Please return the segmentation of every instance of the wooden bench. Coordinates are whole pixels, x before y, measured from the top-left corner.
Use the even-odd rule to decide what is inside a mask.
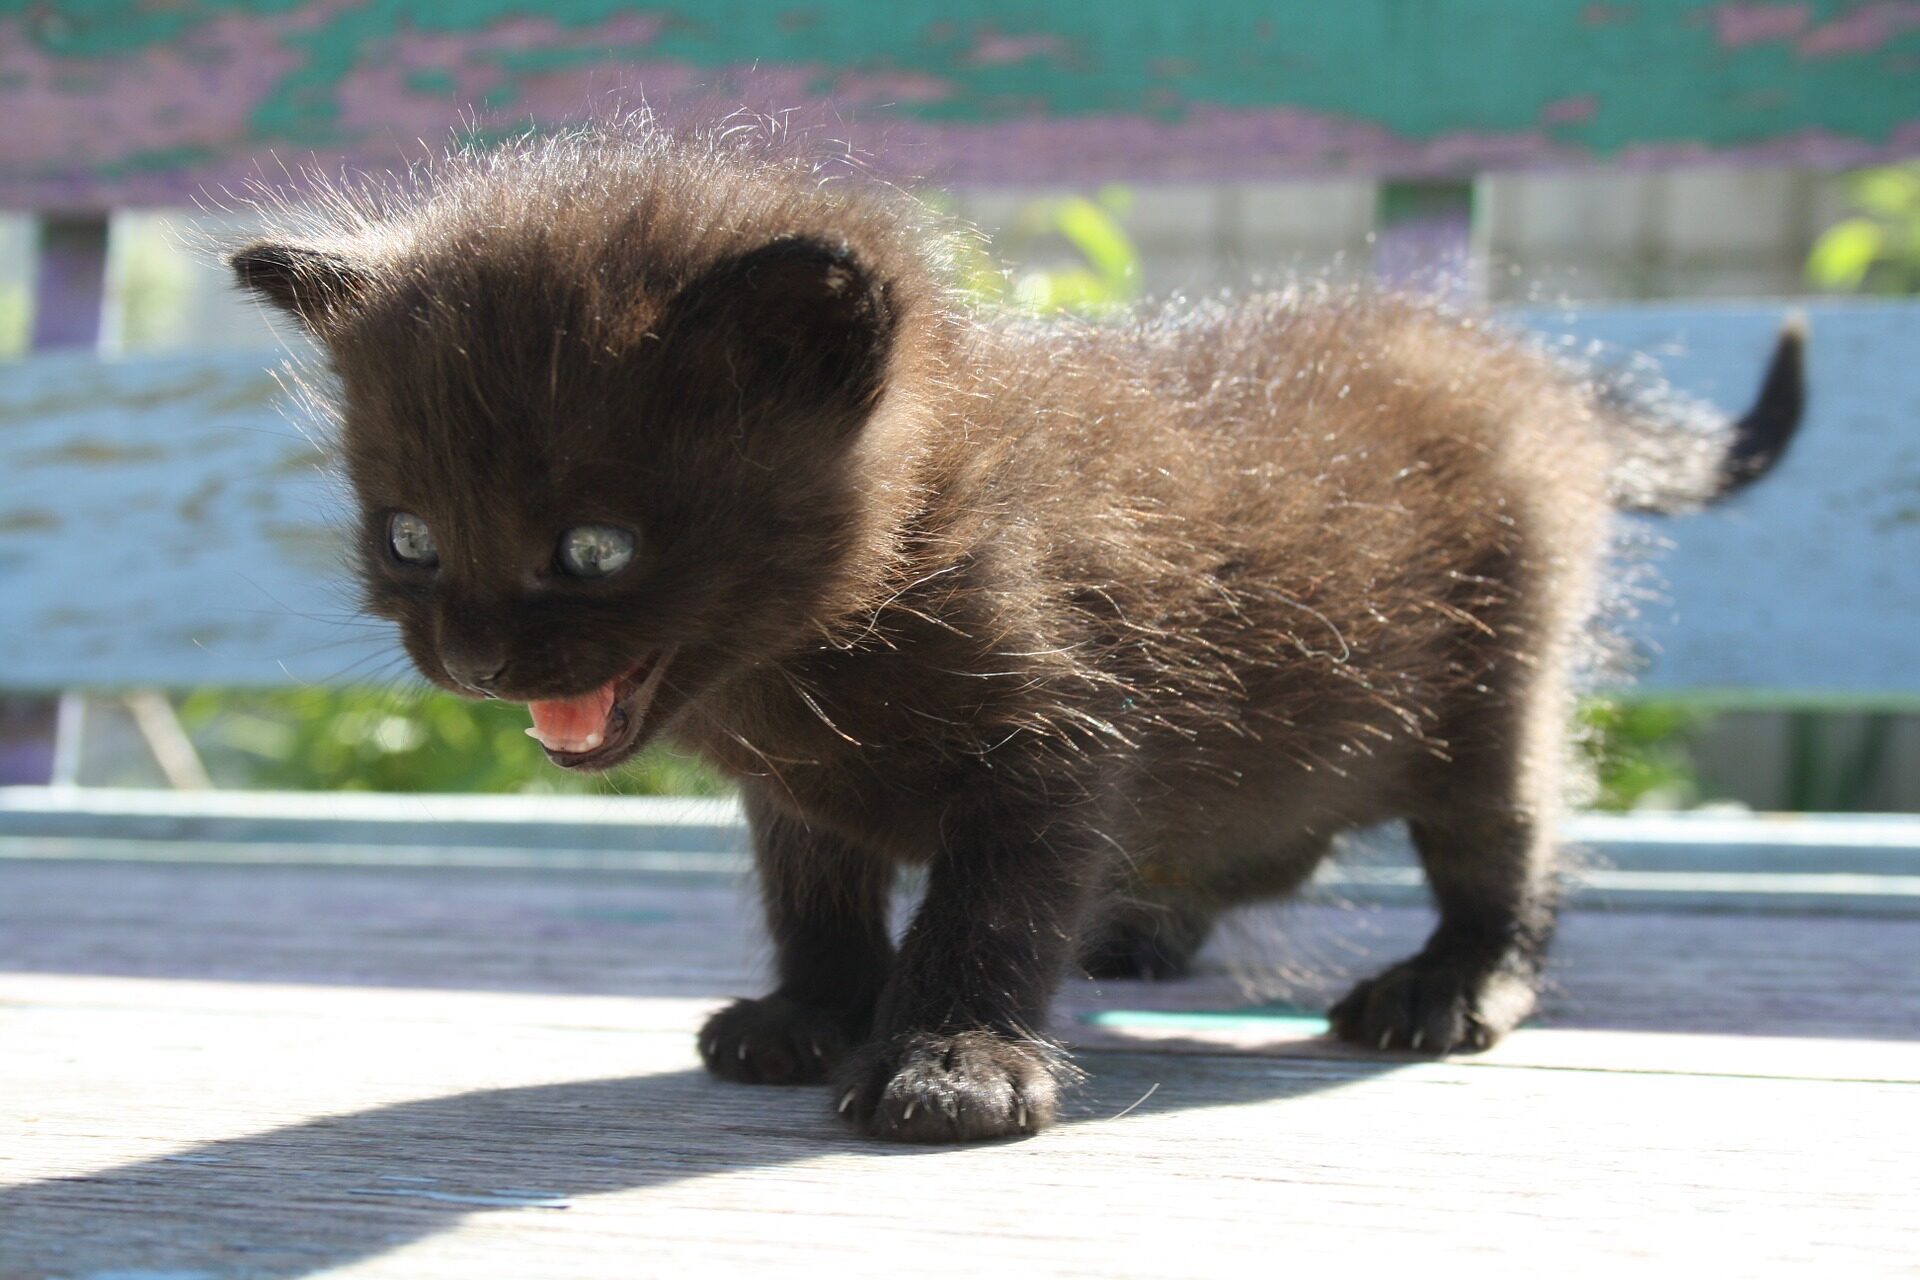
[[[705,1082],[688,1035],[716,998],[757,987],[738,815],[727,802],[140,792],[0,787],[0,1145],[0,1273],[293,1275],[386,1262],[408,1275],[578,1274],[825,1262],[859,1275],[932,1249],[948,1264],[1177,1275],[1300,1260],[1386,1265],[1472,1247],[1484,1258],[1642,1263],[1694,1255],[1735,1274],[1794,1262],[1893,1268],[1920,1251],[1901,1201],[1920,1080],[1920,821],[1899,817],[1583,816],[1568,834],[1589,849],[1541,1022],[1482,1059],[1430,1064],[1351,1056],[1318,1039],[1320,1002],[1353,973],[1405,950],[1425,926],[1418,880],[1392,849],[1356,848],[1284,918],[1253,912],[1188,984],[1073,986],[1061,1022],[1094,1076],[1068,1125],[1036,1144],[894,1161],[839,1136],[823,1102]],[[948,182],[1077,183],[1369,174],[1384,179],[1383,257],[1461,248],[1473,175],[1510,168],[1782,163],[1840,167],[1920,154],[1920,28],[1908,6],[1811,0],[1803,5],[1364,3],[1286,7],[1236,0],[1199,6],[787,3],[497,6],[468,0],[407,16],[398,7],[44,7],[0,15],[0,207],[36,211],[43,229],[32,357],[0,367],[0,688],[49,692],[349,681],[392,656],[390,636],[351,622],[331,533],[339,498],[257,354],[104,361],[95,356],[112,208],[189,202],[306,158],[385,169],[477,103],[476,135],[648,93],[666,111],[719,101],[804,109],[896,171]],[[1920,706],[1920,436],[1915,433],[1914,303],[1814,304],[1810,423],[1779,475],[1721,511],[1642,529],[1674,545],[1632,630],[1647,660],[1636,691],[1792,706]],[[1746,399],[1785,303],[1532,310],[1508,318],[1550,337],[1657,355],[1676,385],[1734,408]]]

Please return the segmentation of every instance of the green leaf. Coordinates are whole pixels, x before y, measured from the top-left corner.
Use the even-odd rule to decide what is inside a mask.
[[[1113,216],[1098,204],[1081,197],[1073,197],[1060,201],[1057,212],[1057,225],[1062,235],[1081,252],[1095,269],[1110,282],[1130,281],[1137,273],[1138,253],[1130,239]]]
[[[1865,279],[1869,270],[1886,248],[1887,232],[1879,223],[1866,218],[1850,218],[1832,227],[1817,240],[1807,262],[1806,273],[1809,280],[1818,286],[1830,289],[1857,289]]]
[[[1920,216],[1920,166],[1901,166],[1867,170],[1854,176],[1850,184],[1850,193],[1855,204],[1866,211],[1891,219],[1902,220]]]

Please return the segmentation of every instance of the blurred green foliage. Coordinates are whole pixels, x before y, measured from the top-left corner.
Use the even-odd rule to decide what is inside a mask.
[[[1133,197],[1126,187],[1108,185],[1092,197],[1072,196],[1036,200],[1023,207],[995,245],[969,239],[960,241],[957,254],[959,271],[966,287],[983,300],[1035,314],[1066,312],[1098,314],[1122,308],[1138,296],[1140,255],[1122,223]]]
[[[224,787],[338,791],[721,795],[730,789],[723,779],[696,760],[657,746],[613,775],[578,775],[556,769],[525,733],[529,718],[520,704],[466,701],[436,692],[304,689],[280,691],[201,690],[179,703],[180,716],[217,785]],[[1683,807],[1700,799],[1689,756],[1692,739],[1711,713],[1682,705],[1591,700],[1580,710],[1582,748],[1599,783],[1596,808]]]
[[[1596,809],[1622,811],[1645,807],[1666,809],[1689,807],[1702,799],[1692,760],[1693,739],[1708,725],[1712,712],[1691,705],[1669,702],[1628,702],[1607,698],[1585,700],[1578,713],[1578,743],[1598,788],[1590,803]]]
[[[470,702],[436,692],[310,689],[277,691],[200,690],[179,704],[180,717],[216,784],[224,787],[340,791],[578,793],[713,795],[727,792],[727,784],[704,765],[659,747],[611,775],[575,775],[552,765],[525,732],[530,722],[524,705],[501,702]]]
[[[114,254],[118,260],[117,283],[121,324],[119,339],[123,347],[135,351],[163,344],[186,324],[190,300],[189,258],[176,247],[175,236],[161,220],[118,219],[114,228]]]
[[[30,311],[28,291],[25,285],[0,283],[0,358],[15,356],[25,351],[28,339],[28,324]]]
[[[1847,178],[1847,192],[1856,212],[1824,232],[1814,245],[1806,265],[1807,279],[1824,290],[1881,294],[1909,294],[1920,292],[1920,162],[1861,171]]]

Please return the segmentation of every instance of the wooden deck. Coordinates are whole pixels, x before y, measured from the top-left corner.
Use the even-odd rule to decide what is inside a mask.
[[[611,1277],[713,1273],[890,1275],[931,1266],[943,1275],[1223,1276],[1331,1265],[1364,1277],[1392,1265],[1580,1275],[1658,1273],[1920,1275],[1920,918],[1576,911],[1567,922],[1542,1023],[1482,1058],[1437,1062],[1352,1055],[1315,1038],[1319,1020],[1259,1000],[1316,1008],[1354,975],[1407,950],[1426,924],[1414,908],[1303,906],[1248,918],[1213,950],[1205,974],[1179,985],[1076,984],[1061,1021],[1089,1074],[1060,1127],[1034,1139],[971,1149],[895,1149],[850,1138],[818,1089],[757,1089],[712,1082],[698,1068],[690,1032],[721,997],[760,989],[760,951],[743,884],[723,874],[37,860],[0,861],[0,1276],[7,1280],[210,1280],[214,1277]]]

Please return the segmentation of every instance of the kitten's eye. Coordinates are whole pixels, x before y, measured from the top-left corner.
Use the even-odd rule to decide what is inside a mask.
[[[623,529],[600,525],[586,525],[567,530],[562,536],[559,549],[559,564],[571,575],[583,578],[596,578],[608,576],[623,569],[633,558],[635,543],[633,535]]]
[[[388,531],[390,546],[396,558],[405,563],[420,567],[431,567],[438,564],[438,552],[431,530],[423,519],[409,513],[396,513],[390,518]]]

